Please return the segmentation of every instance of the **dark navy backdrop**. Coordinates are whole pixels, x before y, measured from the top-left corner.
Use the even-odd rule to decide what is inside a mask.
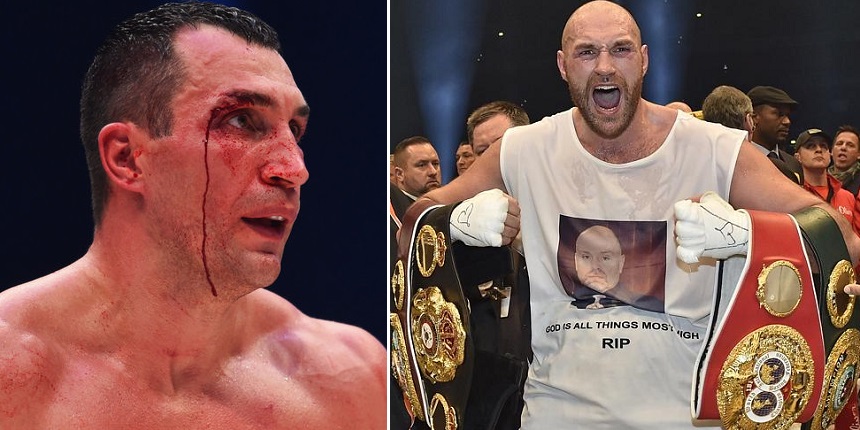
[[[381,217],[387,190],[371,171],[382,170],[386,133],[386,6],[384,2],[255,1],[226,2],[257,14],[279,31],[285,58],[313,111],[303,148],[311,179],[302,189],[302,210],[286,248],[281,276],[270,289],[285,297],[311,316],[361,325],[384,342],[386,337],[387,219]],[[79,85],[94,51],[112,26],[133,13],[156,6],[158,1],[50,2],[4,2],[0,44],[0,109],[3,127],[0,136],[0,190],[3,233],[0,260],[0,290],[54,271],[82,256],[91,240],[92,230],[88,176],[78,133]]]

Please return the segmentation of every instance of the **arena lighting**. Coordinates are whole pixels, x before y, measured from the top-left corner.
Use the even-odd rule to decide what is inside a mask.
[[[684,101],[686,95],[680,93],[684,87],[683,78],[690,44],[686,41],[688,22],[693,13],[694,2],[685,0],[660,0],[656,1],[624,1],[623,6],[629,9],[639,24],[644,44],[649,46],[649,67],[643,87],[643,95],[645,99],[661,104],[665,104],[672,101]]]
[[[480,33],[483,22],[484,10],[483,0],[407,0],[413,3],[408,7],[409,41],[421,113],[427,136],[431,141],[439,154],[444,184],[455,176],[454,155],[460,139],[465,135],[465,120],[477,53],[480,46]]]

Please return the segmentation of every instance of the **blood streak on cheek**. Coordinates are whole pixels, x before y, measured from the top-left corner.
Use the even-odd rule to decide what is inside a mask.
[[[207,232],[206,228],[207,222],[206,213],[206,205],[210,184],[210,172],[208,160],[209,138],[212,125],[221,109],[215,108],[212,112],[205,131],[205,136],[203,141],[204,151],[205,187],[202,202],[202,239],[201,252],[204,271],[206,279],[210,286],[212,295],[217,297],[217,291],[213,281],[209,270],[206,247],[207,243]]]
[[[248,144],[240,139],[229,137],[227,137],[223,149],[222,147],[221,157],[226,167],[235,175],[239,172],[241,159],[243,154],[248,151]]]

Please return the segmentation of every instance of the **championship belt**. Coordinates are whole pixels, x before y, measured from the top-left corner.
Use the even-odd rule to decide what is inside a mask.
[[[811,272],[798,226],[790,215],[770,212],[748,211],[751,221],[749,250],[737,286],[725,282],[716,291],[714,311],[705,344],[699,358],[693,395],[693,415],[698,419],[707,420],[720,419],[726,429],[786,429],[796,422],[804,422],[812,417],[820,395],[823,375],[824,349],[816,297]]]
[[[454,430],[462,428],[471,382],[474,354],[469,327],[469,311],[457,274],[450,241],[449,218],[454,205],[440,207],[410,207],[418,215],[407,212],[400,235],[409,234],[411,239],[406,247],[401,239],[399,258],[395,265],[391,281],[391,357],[392,373],[406,397],[407,406],[412,416],[427,423],[433,430]]]
[[[812,206],[794,215],[809,246],[819,270],[814,280],[821,320],[826,358],[822,391],[822,395],[812,420],[803,425],[804,429],[826,429],[839,419],[840,425],[836,428],[850,428],[844,424],[850,422],[857,423],[856,411],[857,403],[856,385],[858,362],[860,355],[860,313],[855,311],[855,298],[845,293],[844,288],[847,284],[855,282],[855,275],[849,254],[839,227],[825,210]]]

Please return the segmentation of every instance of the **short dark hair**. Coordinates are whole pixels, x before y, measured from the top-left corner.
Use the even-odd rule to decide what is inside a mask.
[[[856,128],[853,126],[845,124],[838,127],[836,131],[833,135],[835,141],[836,137],[841,133],[845,132],[849,132],[855,134],[858,138],[859,141],[860,139],[860,131]]]
[[[468,117],[466,123],[467,139],[471,144],[473,140],[474,129],[481,124],[499,114],[505,115],[510,119],[512,127],[526,125],[531,122],[525,110],[518,105],[507,101],[493,101],[479,107],[472,112]]]
[[[105,125],[117,121],[130,121],[146,129],[152,137],[169,136],[172,132],[173,113],[169,104],[185,78],[183,66],[175,53],[173,43],[176,33],[183,28],[197,28],[201,25],[210,25],[224,29],[254,44],[277,51],[281,49],[277,33],[273,28],[251,13],[237,8],[211,3],[194,1],[185,3],[169,3],[134,15],[117,26],[98,49],[83,81],[80,108],[80,131],[90,174],[94,222],[97,227],[100,223],[109,192],[106,174],[102,167],[98,145],[98,134]]]
[[[408,137],[398,142],[393,152],[394,160],[394,165],[398,167],[403,167],[403,155],[408,147],[415,145],[422,144],[433,144],[427,137],[419,135]]]

